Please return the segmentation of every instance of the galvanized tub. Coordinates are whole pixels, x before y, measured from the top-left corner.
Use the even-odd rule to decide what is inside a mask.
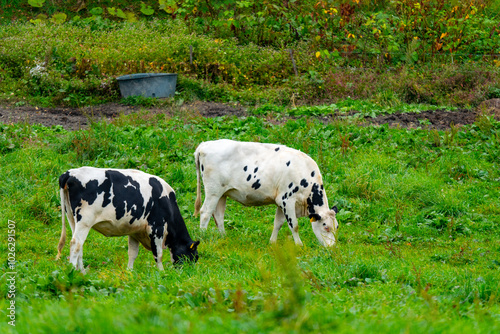
[[[174,95],[176,87],[177,75],[176,73],[138,73],[136,74],[131,74],[122,76],[115,78],[118,80],[121,94],[123,97],[134,96],[153,97],[157,98],[170,97]]]

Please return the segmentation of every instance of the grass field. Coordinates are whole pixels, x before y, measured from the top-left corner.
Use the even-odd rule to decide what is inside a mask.
[[[92,124],[86,129],[68,133],[61,125],[50,128],[27,124],[0,124],[0,202],[1,238],[0,333],[283,333],[500,333],[500,123],[482,111],[474,124],[441,131],[424,129],[430,121],[421,119],[421,128],[410,129],[360,125],[355,117],[326,124],[313,117],[356,111],[358,116],[459,107],[473,108],[486,99],[500,98],[499,0],[474,0],[469,2],[423,1],[223,1],[212,7],[208,1],[50,0],[0,0],[0,104],[15,107],[81,107],[109,102],[173,109],[173,116],[142,112]],[[296,247],[286,226],[281,229],[276,246],[269,244],[275,207],[247,208],[229,200],[225,218],[227,237],[220,236],[212,220],[207,231],[200,231],[198,218],[193,216],[196,186],[194,151],[200,142],[220,138],[285,144],[309,154],[320,166],[330,205],[339,207],[338,245],[327,249],[319,245],[306,217],[299,220],[302,247]],[[69,239],[59,262],[55,259],[62,226],[57,177],[68,169],[83,166],[139,169],[164,178],[176,191],[179,206],[193,240],[201,240],[198,263],[175,267],[165,261],[165,271],[158,272],[151,253],[142,248],[132,271],[127,270],[127,238],[107,238],[92,230],[84,246],[85,276],[68,264]],[[150,98],[120,99],[116,76],[139,72],[174,72],[180,74],[175,98],[160,102]],[[249,117],[202,118],[196,111],[180,107],[188,101],[216,101],[249,107]]]
[[[443,333],[496,333],[500,331],[500,167],[500,124],[484,114],[472,126],[444,131],[393,129],[386,127],[361,127],[347,121],[327,125],[308,117],[279,124],[257,117],[206,119],[186,112],[170,117],[143,112],[106,123],[96,123],[86,130],[67,132],[60,127],[48,128],[24,124],[0,126],[0,216],[2,220],[2,278],[0,308],[2,333],[98,333],[102,332],[247,333],[367,333],[378,332]],[[306,218],[299,220],[303,248],[293,245],[290,231],[283,227],[276,246],[269,245],[274,207],[246,208],[229,200],[226,216],[227,237],[220,237],[212,220],[206,232],[199,231],[199,220],[193,216],[196,181],[193,153],[199,142],[217,138],[280,143],[305,151],[317,161],[322,173],[330,204],[339,206],[339,241],[336,247],[327,250],[318,244]],[[86,276],[74,271],[68,263],[69,240],[64,250],[62,260],[54,261],[61,229],[57,179],[66,169],[83,165],[122,168],[137,168],[164,178],[176,191],[180,208],[193,238],[201,240],[199,263],[176,268],[167,263],[165,272],[159,272],[150,253],[142,249],[132,272],[126,269],[127,238],[106,238],[92,230],[84,247],[84,263],[89,269]],[[15,222],[15,268],[8,268],[8,221]],[[15,327],[8,325],[11,287],[7,281],[15,270]]]

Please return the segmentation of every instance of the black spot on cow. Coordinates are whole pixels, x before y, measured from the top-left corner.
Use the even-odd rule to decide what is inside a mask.
[[[249,174],[247,178],[247,181],[250,181],[251,177],[251,174]]]
[[[311,176],[312,177],[316,176],[315,175],[315,171],[312,171]]]
[[[308,197],[307,200],[307,208],[309,213],[309,217],[311,218],[311,214],[314,214],[315,212],[314,206],[313,206],[311,197]]]
[[[322,184],[320,188],[321,188],[322,191],[324,188],[324,186]]]
[[[300,183],[300,185],[304,187],[304,188],[308,187],[308,183],[306,179],[302,179]]]
[[[161,183],[155,178],[151,177],[149,180],[149,183],[152,188],[148,203],[146,205],[145,214],[146,212],[148,224],[151,228],[151,232],[149,236],[151,241],[155,240],[155,238],[160,238],[163,236],[165,219],[167,219],[167,214],[170,208],[169,209],[168,197],[161,197],[163,191],[163,187]],[[153,254],[156,259],[156,251],[155,247],[152,247]]]
[[[258,167],[255,167],[254,172],[255,174],[258,170]]]
[[[111,183],[113,193],[113,197],[112,201],[113,205],[116,209],[116,219],[121,219],[127,213],[131,214],[130,224],[141,218],[144,212],[144,198],[140,191],[140,187],[139,183],[129,176],[127,176],[117,171],[110,170],[105,172],[106,177]]]
[[[290,196],[288,197],[291,197],[293,193],[291,192],[287,194]]]
[[[283,208],[287,207],[286,206],[286,202],[284,201],[281,203],[283,204]]]
[[[319,185],[315,183],[314,183],[312,187],[310,196],[312,205],[317,206],[321,206],[324,204],[323,199],[323,194],[322,190],[319,189]]]
[[[280,148],[278,147],[274,150],[277,152],[278,152]]]
[[[202,163],[201,168],[202,173],[204,170],[204,165]]]
[[[289,161],[285,164],[288,166],[290,165],[291,161]]]
[[[246,167],[243,167],[243,171],[245,171],[246,172],[248,168],[248,166],[244,166]]]
[[[293,182],[289,184],[288,187],[288,188],[292,188],[293,184]]]
[[[293,189],[293,193],[295,193],[299,191],[299,187],[297,186]]]
[[[317,206],[321,206],[324,204],[323,199],[323,194],[322,190],[318,189],[321,187],[318,184],[314,183],[312,187],[311,192],[307,200],[307,206],[310,218],[314,218],[318,220],[321,219],[316,213],[315,215],[315,211],[314,207]]]
[[[256,190],[260,188],[261,187],[260,180],[261,179],[257,179],[257,181],[252,184],[252,188],[254,188]]]
[[[290,228],[293,229],[293,225],[292,222],[290,222],[288,223]]]

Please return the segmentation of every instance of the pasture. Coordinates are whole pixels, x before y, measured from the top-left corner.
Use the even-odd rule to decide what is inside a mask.
[[[379,333],[500,333],[500,122],[485,108],[476,108],[482,101],[500,98],[500,0],[444,1],[380,1],[350,0],[258,1],[70,0],[0,0],[0,205],[1,235],[0,333]],[[195,148],[203,141],[223,138],[282,144],[308,153],[320,167],[330,206],[338,206],[338,244],[326,249],[318,243],[308,218],[299,218],[299,231],[304,247],[295,246],[288,226],[281,228],[276,245],[270,245],[275,207],[245,207],[228,199],[225,219],[226,237],[220,236],[212,219],[206,231],[199,230],[199,218],[193,216],[196,195]],[[69,264],[69,237],[60,260],[56,260],[61,223],[58,177],[68,169],[83,166],[138,169],[165,179],[173,188],[192,239],[199,240],[199,262],[173,267],[165,256],[164,271],[158,271],[152,254],[141,247],[132,271],[127,269],[127,237],[107,238],[91,230],[83,248],[84,276]],[[137,72],[174,72],[180,74],[174,98],[163,100],[137,97],[121,98],[116,77]],[[85,115],[111,117],[99,121]],[[220,118],[215,106],[224,105]]]
[[[443,131],[356,125],[355,119],[325,124],[314,118],[304,117],[281,122],[271,117],[230,117],[204,118],[188,111],[179,111],[170,116],[150,114],[144,110],[135,114],[119,117],[110,122],[93,122],[88,129],[70,132],[57,125],[49,128],[30,124],[1,125],[0,140],[0,214],[2,221],[2,278],[0,308],[2,333],[98,333],[102,332],[241,333],[348,333],[397,332],[454,333],[458,332],[493,333],[500,331],[500,167],[500,123],[483,113],[473,125]],[[339,243],[329,250],[319,245],[307,218],[299,219],[299,232],[305,247],[296,247],[286,226],[281,229],[276,246],[269,244],[275,207],[247,208],[229,200],[225,220],[227,236],[221,238],[212,219],[206,232],[200,231],[198,217],[193,217],[196,179],[193,152],[201,141],[223,138],[284,144],[308,153],[319,165],[330,204],[339,207]],[[133,272],[127,269],[127,241],[125,237],[107,238],[92,230],[84,246],[84,265],[89,268],[86,276],[74,271],[68,262],[69,239],[60,261],[55,260],[61,228],[60,206],[57,179],[65,170],[83,165],[119,168],[137,168],[164,178],[176,191],[179,206],[193,239],[201,241],[199,263],[175,267],[164,261],[166,271],[158,272],[151,254],[141,247]],[[15,267],[8,268],[8,223],[15,223]],[[6,283],[14,270],[15,327],[8,324],[12,285]]]

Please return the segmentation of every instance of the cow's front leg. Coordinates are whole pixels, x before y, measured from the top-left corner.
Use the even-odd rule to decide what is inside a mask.
[[[128,269],[132,271],[133,267],[134,262],[138,255],[139,249],[139,243],[135,238],[130,235],[129,234],[128,241],[128,255],[129,259],[128,264]]]
[[[147,230],[150,240],[151,246],[151,250],[153,254],[156,263],[159,270],[162,271],[164,270],[162,262],[163,255],[164,235],[166,235],[163,230],[166,230],[166,224],[165,226],[155,229],[153,233],[151,226],[148,226]]]
[[[85,272],[83,264],[83,245],[87,237],[90,230],[89,226],[85,225],[85,223],[81,221],[76,224],[75,229],[70,245],[70,261],[76,269],[84,273]]]
[[[285,216],[282,209],[278,206],[276,210],[276,212],[274,222],[274,226],[272,234],[270,240],[271,243],[275,243],[277,241],[278,233],[283,224],[285,220]]]
[[[157,266],[160,271],[164,270],[162,262],[163,254],[162,240],[156,237],[154,241],[152,241],[151,247]]]
[[[298,221],[296,216],[295,207],[295,202],[289,201],[286,206],[283,210],[285,218],[286,221],[292,233],[293,238],[296,245],[302,246],[303,245],[298,233]]]

